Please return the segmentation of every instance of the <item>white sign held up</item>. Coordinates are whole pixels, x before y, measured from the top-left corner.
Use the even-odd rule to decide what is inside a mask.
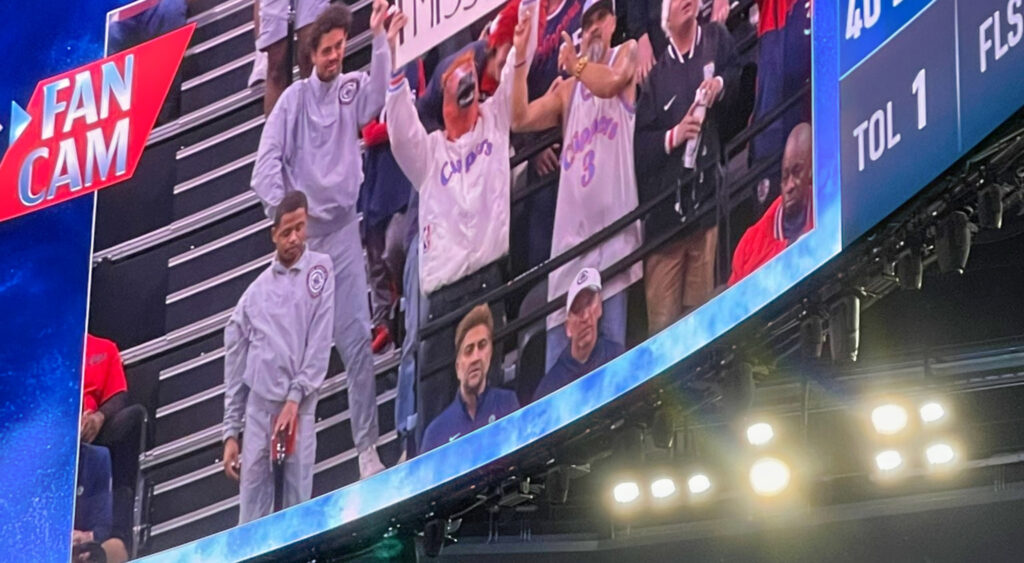
[[[396,66],[400,67],[416,59],[443,41],[504,5],[507,0],[394,0],[396,7],[407,15],[409,20],[399,37],[396,53]],[[536,1],[524,0],[523,5],[535,5]]]

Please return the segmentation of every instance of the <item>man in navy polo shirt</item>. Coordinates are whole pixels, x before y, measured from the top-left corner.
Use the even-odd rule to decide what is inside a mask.
[[[569,341],[554,364],[539,384],[534,395],[535,401],[574,381],[610,361],[624,352],[623,345],[607,338],[599,332],[599,322],[602,315],[601,284],[600,274],[594,268],[584,268],[575,277],[567,295],[567,317],[565,328]]]
[[[518,409],[519,405],[515,393],[509,390],[489,386],[487,380],[492,354],[493,316],[487,304],[481,304],[470,311],[460,322],[456,329],[455,347],[457,352],[455,364],[458,388],[455,398],[447,408],[431,422],[424,433],[421,451],[426,452],[486,425]]]

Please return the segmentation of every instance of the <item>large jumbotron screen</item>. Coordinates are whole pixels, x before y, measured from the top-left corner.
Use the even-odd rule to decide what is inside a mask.
[[[618,2],[603,33],[600,3],[567,0],[551,4],[547,22],[565,20],[529,47],[530,79],[545,56],[557,59],[561,30],[573,36],[581,56],[560,80],[569,81],[561,110],[546,125],[563,128],[553,176],[516,157],[540,137],[506,140],[519,93],[516,61],[492,61],[503,50],[486,40],[476,72],[444,72],[445,59],[433,52],[418,70],[386,77],[388,93],[373,87],[371,76],[345,74],[335,103],[343,117],[350,108],[369,108],[390,136],[391,174],[406,174],[419,197],[418,228],[409,228],[420,265],[391,287],[393,310],[407,314],[414,298],[420,311],[421,342],[441,334],[445,344],[408,346],[417,365],[411,380],[396,374],[408,354],[400,346],[374,354],[375,442],[387,470],[359,479],[354,382],[334,356],[310,396],[312,499],[239,525],[239,484],[224,474],[225,395],[238,387],[230,380],[231,361],[252,360],[267,336],[288,339],[276,331],[269,296],[245,310],[269,326],[261,341],[247,324],[249,355],[234,356],[225,334],[244,291],[282,265],[275,215],[257,181],[271,123],[299,139],[282,118],[264,118],[263,87],[246,82],[252,61],[258,58],[251,1],[142,0],[44,3],[1,9],[8,26],[8,64],[0,71],[0,105],[12,101],[11,117],[0,116],[0,507],[5,515],[3,560],[66,560],[75,545],[96,539],[84,522],[128,503],[133,509],[136,555],[154,561],[244,560],[379,513],[518,451],[621,397],[723,335],[837,255],[927,184],[1022,106],[1012,85],[1024,73],[1024,9],[1020,0],[733,1],[728,27],[711,20],[709,2],[663,0],[669,38],[635,28],[634,3]],[[100,445],[104,430],[89,417],[103,409],[83,373],[110,357],[126,372],[127,396],[145,410],[138,478],[94,515],[81,513],[96,500],[82,493],[85,452],[100,448],[115,482],[120,458]],[[496,31],[504,2],[480,2],[479,14],[454,2],[397,2],[410,12],[410,35],[452,36],[450,52]],[[476,346],[487,348],[489,364],[474,374],[451,341],[459,318],[486,301],[497,329]],[[363,262],[312,268],[300,288],[316,301],[336,272],[341,306],[373,309],[364,285],[342,286],[365,272]],[[344,2],[353,13],[346,74],[374,68],[373,1]],[[485,142],[458,143],[463,78],[479,74],[478,121],[464,136],[487,127]],[[430,70],[441,82],[437,133],[401,110],[411,90],[430,96]],[[342,140],[363,153],[362,172],[353,168],[337,184],[354,187],[375,175],[379,145],[355,125]],[[531,215],[550,208],[547,247],[539,261],[515,265],[536,240]],[[459,284],[496,265],[497,282],[466,300]],[[699,87],[707,89],[692,161],[686,153]],[[113,341],[121,350],[86,354],[86,332]],[[473,206],[465,194],[484,185],[503,203]],[[577,308],[564,295],[595,292],[604,309]],[[598,245],[587,242],[620,218],[638,213]],[[646,48],[658,62],[646,77],[636,76]],[[368,203],[361,203],[363,228],[351,239],[369,241]],[[584,277],[586,266],[606,274],[601,290]],[[528,290],[547,284],[528,320]],[[594,366],[576,355],[616,348]],[[604,93],[597,72],[614,73],[615,92]],[[238,371],[248,393],[260,386],[244,365]],[[535,271],[587,245],[586,251],[539,274]],[[308,217],[315,222],[323,197],[309,196]],[[318,248],[331,231],[311,233],[305,247]],[[413,63],[423,52],[399,46],[399,57]],[[473,420],[467,427],[444,418],[449,410]],[[480,250],[458,243],[465,239],[499,246]],[[688,52],[671,39],[675,33],[692,41]],[[486,159],[511,158],[509,169]],[[537,0],[524,0],[520,9],[537,7]]]

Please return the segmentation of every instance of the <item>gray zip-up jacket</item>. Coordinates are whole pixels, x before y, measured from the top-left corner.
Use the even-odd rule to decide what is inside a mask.
[[[315,401],[302,402],[317,393],[327,374],[332,340],[332,327],[334,307],[334,272],[330,257],[307,249],[296,263],[286,269],[277,259],[248,287],[233,312],[225,329],[225,396],[223,438],[238,437],[243,427],[242,419],[249,392],[253,392],[266,401],[279,402],[290,400],[300,403],[302,409],[315,409]]]
[[[306,194],[309,204],[308,234],[312,237],[321,237],[340,230],[356,218],[356,205],[363,178],[361,157],[358,138],[360,128],[378,115],[383,107],[391,66],[391,57],[385,34],[374,35],[370,73],[358,72],[341,74],[331,82],[322,82],[314,71],[310,77],[295,82],[284,91],[267,120],[262,133],[252,177],[251,186],[263,203],[268,217],[273,217],[275,209],[287,192],[299,189]]]

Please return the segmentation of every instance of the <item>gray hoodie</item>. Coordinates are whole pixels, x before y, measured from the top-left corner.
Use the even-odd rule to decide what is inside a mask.
[[[363,180],[362,163],[358,139],[360,128],[378,115],[383,107],[391,65],[391,57],[385,34],[374,35],[370,73],[358,72],[341,74],[330,82],[322,82],[314,71],[310,77],[295,82],[284,91],[267,120],[262,133],[251,183],[252,188],[263,203],[268,216],[273,217],[275,209],[287,192],[299,189],[306,194],[309,204],[308,234],[312,237],[321,237],[341,229],[356,218],[356,206],[359,190]]]

